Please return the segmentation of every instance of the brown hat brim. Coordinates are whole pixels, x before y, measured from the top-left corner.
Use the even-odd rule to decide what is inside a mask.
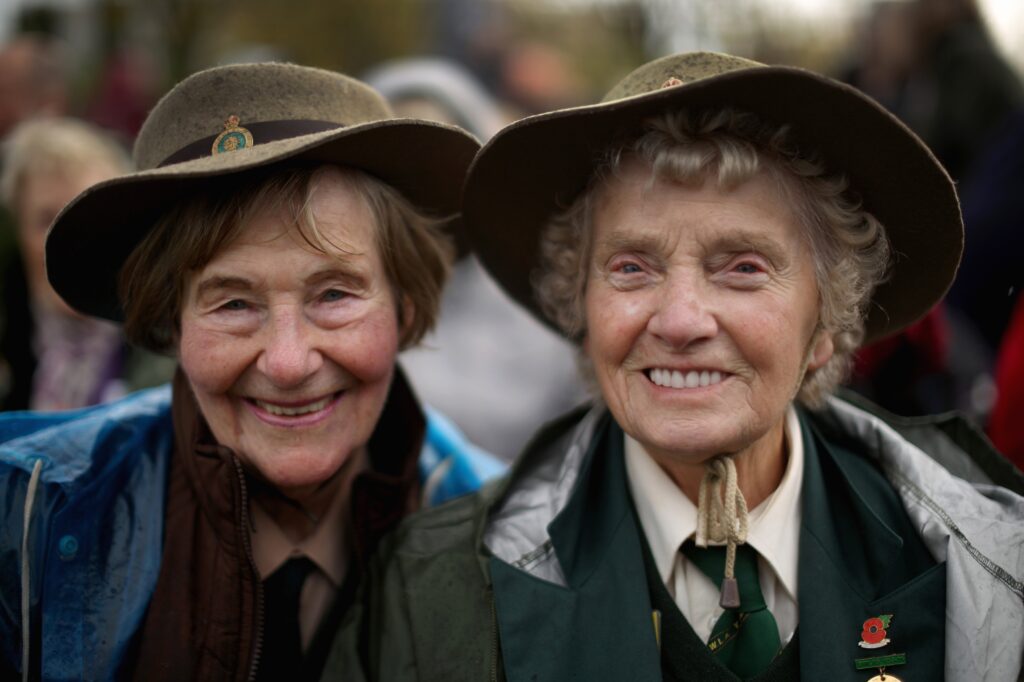
[[[883,107],[853,88],[801,68],[756,65],[618,100],[532,116],[506,127],[482,149],[471,167],[463,197],[463,221],[468,237],[484,265],[510,295],[551,328],[555,326],[540,310],[530,283],[538,264],[540,232],[554,214],[568,207],[585,188],[605,148],[627,136],[636,137],[645,118],[680,109],[692,111],[731,108],[752,112],[770,123],[789,126],[801,149],[820,154],[829,172],[844,174],[866,209],[885,225],[895,258],[891,277],[875,291],[865,324],[868,341],[890,334],[922,317],[942,298],[954,279],[963,247],[963,228],[956,194],[949,176],[921,140]]]
[[[123,319],[117,296],[117,276],[124,261],[168,208],[184,199],[202,185],[216,179],[286,162],[307,162],[343,165],[363,170],[394,187],[422,211],[435,217],[457,214],[461,181],[480,144],[470,135],[454,126],[409,119],[390,119],[270,142],[244,149],[126,175],[93,186],[68,205],[56,219],[46,241],[47,273],[52,285],[71,306],[84,313],[116,321]]]

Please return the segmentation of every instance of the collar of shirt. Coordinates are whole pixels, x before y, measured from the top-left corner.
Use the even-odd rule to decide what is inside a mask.
[[[310,535],[298,542],[292,541],[256,499],[251,506],[253,527],[251,532],[253,557],[259,575],[265,579],[290,558],[301,556],[307,556],[337,589],[342,584],[347,566],[347,551],[344,515],[348,495],[339,490]]]
[[[625,459],[630,488],[641,525],[649,544],[655,564],[664,582],[669,585],[679,549],[685,541],[696,534],[697,509],[639,443],[625,434]],[[794,409],[790,406],[785,417],[785,440],[789,449],[785,472],[779,485],[770,496],[750,512],[747,541],[771,567],[792,599],[796,599],[801,510],[800,506],[804,453],[799,421]]]

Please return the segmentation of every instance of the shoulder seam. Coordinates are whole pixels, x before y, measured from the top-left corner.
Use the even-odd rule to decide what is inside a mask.
[[[974,546],[950,516],[930,497],[904,475],[892,468],[886,467],[887,474],[898,481],[912,496],[938,517],[949,530],[951,535],[961,544],[978,564],[999,581],[1005,585],[1024,602],[1024,582],[1017,579],[1008,571],[1000,566]]]

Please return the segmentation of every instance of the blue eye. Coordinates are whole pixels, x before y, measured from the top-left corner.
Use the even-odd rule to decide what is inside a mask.
[[[223,309],[231,311],[240,311],[248,309],[248,305],[245,301],[238,299],[234,299],[229,301],[222,306]]]
[[[642,270],[640,266],[634,263],[627,263],[621,267],[621,272],[627,274],[631,274],[638,273]]]
[[[327,302],[331,302],[338,301],[343,299],[348,295],[344,292],[336,289],[330,289],[321,294],[321,299]]]
[[[757,274],[761,271],[756,265],[749,263],[742,263],[736,266],[735,270],[743,274]]]

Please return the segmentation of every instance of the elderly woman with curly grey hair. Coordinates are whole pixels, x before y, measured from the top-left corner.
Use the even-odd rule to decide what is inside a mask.
[[[693,52],[650,62],[623,79],[601,103],[529,117],[502,130],[475,158],[464,194],[464,220],[480,259],[508,294],[579,345],[584,372],[594,380],[595,402],[543,427],[502,485],[404,524],[375,568],[361,618],[335,641],[335,666],[353,679],[661,680],[784,680],[1015,679],[1021,669],[1024,515],[1021,477],[965,425],[952,419],[908,422],[834,395],[859,344],[898,331],[927,312],[950,287],[964,236],[953,183],[925,146],[895,118],[854,89],[800,68],[770,67],[726,55]]]
[[[586,293],[588,260],[594,247],[594,214],[600,188],[607,187],[610,178],[637,176],[637,164],[654,170],[651,181],[660,180],[687,186],[702,186],[712,172],[719,188],[734,189],[748,182],[771,183],[791,208],[812,256],[814,278],[820,298],[819,330],[831,330],[832,354],[823,364],[804,374],[798,397],[808,405],[820,405],[848,373],[854,352],[864,338],[864,319],[870,293],[885,279],[890,253],[883,226],[875,218],[843,194],[848,182],[840,177],[829,177],[820,163],[799,157],[789,131],[763,123],[753,114],[727,109],[693,117],[685,112],[668,113],[647,121],[648,132],[631,144],[609,150],[597,173],[601,178],[566,211],[554,217],[541,234],[541,264],[536,283],[536,296],[543,311],[567,336],[582,341],[587,335]]]

